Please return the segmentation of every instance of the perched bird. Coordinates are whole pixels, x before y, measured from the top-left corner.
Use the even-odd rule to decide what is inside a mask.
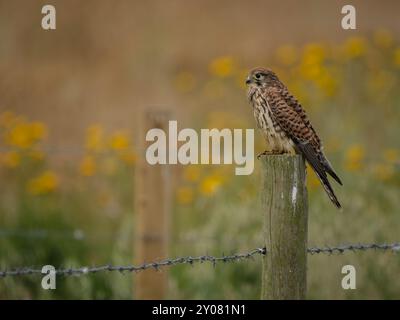
[[[327,176],[327,173],[341,185],[343,184],[340,179],[334,171],[330,163],[324,154],[321,141],[311,124],[304,110],[301,105],[294,96],[290,94],[286,86],[282,83],[274,72],[268,69],[260,68],[256,68],[251,71],[248,76],[246,82],[248,89],[248,97],[249,101],[252,105],[255,118],[258,126],[271,149],[259,155],[270,154],[281,154],[285,153],[298,154],[302,154],[313,169],[318,177],[330,199],[338,208],[342,208],[331,186]]]

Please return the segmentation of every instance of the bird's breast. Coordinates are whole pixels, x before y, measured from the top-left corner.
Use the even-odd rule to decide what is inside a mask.
[[[269,106],[262,102],[261,97],[257,97],[257,93],[254,94],[253,101],[253,109],[254,115],[257,125],[261,131],[271,151],[295,154],[296,152],[293,141],[289,138],[279,124],[275,119],[272,111]]]

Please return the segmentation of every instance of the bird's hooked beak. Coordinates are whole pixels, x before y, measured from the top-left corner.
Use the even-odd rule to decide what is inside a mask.
[[[246,84],[249,85],[251,83],[251,79],[249,75],[246,80]]]

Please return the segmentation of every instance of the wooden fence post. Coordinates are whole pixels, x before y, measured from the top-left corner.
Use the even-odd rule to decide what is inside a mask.
[[[272,155],[262,157],[263,169],[263,187],[262,194],[265,244],[267,252],[263,259],[262,290],[261,299],[306,299],[307,245],[308,211],[307,192],[305,182],[305,165],[303,157],[299,155]]]
[[[161,128],[168,134],[168,121],[170,117],[169,113],[158,110],[145,111],[139,124],[139,133],[138,137],[139,151],[139,155],[135,175],[135,232],[134,256],[136,264],[141,264],[145,262],[150,262],[162,259],[168,256],[171,201],[171,189],[170,166],[157,164],[153,165],[148,164],[145,157],[147,146],[153,143],[145,141],[146,133],[153,128]],[[161,299],[165,298],[168,282],[168,273],[165,269],[160,271],[150,270],[136,274],[134,278],[136,299]]]

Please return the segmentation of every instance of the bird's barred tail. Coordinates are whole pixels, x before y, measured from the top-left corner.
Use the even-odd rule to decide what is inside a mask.
[[[330,199],[335,205],[339,210],[341,207],[341,205],[338,200],[334,192],[326,175],[321,175],[316,171],[315,171],[318,177],[326,192]]]
[[[327,176],[327,172],[333,176],[338,183],[342,184],[340,180],[334,172],[333,170],[322,153],[317,151],[313,148],[311,144],[307,143],[297,143],[297,147],[301,152],[304,156],[317,175],[319,179],[330,199],[334,203],[336,207],[340,209],[341,205],[338,200],[331,186]],[[324,161],[320,160],[323,159]]]

